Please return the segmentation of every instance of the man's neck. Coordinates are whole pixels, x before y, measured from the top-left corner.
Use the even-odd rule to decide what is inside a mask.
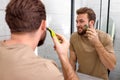
[[[7,45],[20,44],[24,44],[29,46],[34,50],[35,50],[37,43],[34,42],[36,42],[34,38],[33,37],[35,36],[32,36],[32,39],[31,36],[28,34],[11,34],[11,38],[8,40],[7,40],[4,42],[6,46]]]

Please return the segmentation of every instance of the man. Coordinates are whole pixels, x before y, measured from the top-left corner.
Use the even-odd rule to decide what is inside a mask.
[[[68,56],[67,56],[69,45],[68,41],[62,36],[58,34],[56,34],[58,35],[53,37],[53,41],[55,45],[55,49],[58,55],[62,65],[63,74],[61,73],[60,72],[53,61],[44,59],[40,57],[35,55],[34,51],[38,44],[41,45],[43,44],[46,34],[46,15],[45,8],[43,4],[40,0],[10,0],[10,2],[7,6],[6,11],[6,22],[7,22],[11,32],[11,37],[9,40],[5,40],[0,42],[0,80],[78,80],[78,78],[75,72],[69,62]],[[58,42],[57,37],[63,42],[60,43]]]
[[[71,35],[70,42],[70,62],[73,67],[74,70],[76,70],[76,62],[78,61],[79,66],[78,67],[78,72],[79,72],[90,75],[95,76],[101,78],[105,79],[103,80],[108,80],[108,76],[107,69],[112,70],[115,68],[116,62],[115,54],[114,53],[112,41],[109,35],[104,32],[95,29],[94,26],[96,18],[96,16],[94,12],[91,8],[83,7],[79,9],[78,9],[76,13],[77,13],[76,26],[77,24],[77,32],[75,32]]]

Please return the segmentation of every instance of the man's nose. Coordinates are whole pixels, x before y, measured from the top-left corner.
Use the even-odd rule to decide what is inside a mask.
[[[78,21],[77,26],[80,26],[80,23]]]

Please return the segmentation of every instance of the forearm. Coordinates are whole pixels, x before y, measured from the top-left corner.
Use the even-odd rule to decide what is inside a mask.
[[[73,69],[70,63],[69,64],[69,59],[64,57],[60,57],[60,60],[62,67],[64,78],[66,80],[79,80],[79,79],[76,73]]]
[[[107,51],[104,47],[101,42],[98,42],[95,46],[95,48],[98,54],[100,59],[104,65],[104,66],[110,70],[114,69],[116,64],[116,59],[114,54],[112,53],[107,52]]]
[[[70,50],[70,58],[69,59],[70,63],[75,71],[76,71],[76,66],[77,58],[74,51],[72,50]]]
[[[55,45],[55,50],[56,50],[60,60],[62,67],[63,74],[64,76],[64,80],[79,80],[79,79],[76,73],[73,69],[70,63],[68,58],[68,54],[66,53],[68,53],[69,43],[62,35],[58,35],[57,33],[57,37],[53,37],[53,41]],[[58,39],[62,41],[60,43],[58,40]]]
[[[70,58],[70,60],[69,60],[72,67],[75,72],[76,70],[76,61],[75,61]]]

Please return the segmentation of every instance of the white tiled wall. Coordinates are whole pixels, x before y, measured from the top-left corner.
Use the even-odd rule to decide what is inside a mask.
[[[115,45],[114,43],[115,52],[117,60],[117,64],[115,70],[111,71],[110,78],[110,80],[120,80],[120,0],[111,0],[111,4],[110,15],[115,22],[116,31],[115,35],[116,33],[115,38]]]
[[[55,31],[55,32],[63,35],[69,40],[70,34],[70,14],[71,16],[70,12],[71,4],[70,0],[42,0],[46,7],[47,15],[47,27],[49,27]],[[59,68],[61,66],[57,55],[56,52],[55,53],[53,46],[54,48],[54,45],[50,36],[50,34],[51,33],[47,32],[47,36],[45,42],[45,44],[43,46],[39,47],[38,51],[39,55],[43,56],[45,58],[53,59],[58,65]]]
[[[5,20],[5,9],[7,4],[9,0],[1,0],[0,7],[0,40],[8,39],[10,36],[10,32]]]
[[[7,4],[8,4],[9,0],[0,0],[0,9],[5,9]]]

